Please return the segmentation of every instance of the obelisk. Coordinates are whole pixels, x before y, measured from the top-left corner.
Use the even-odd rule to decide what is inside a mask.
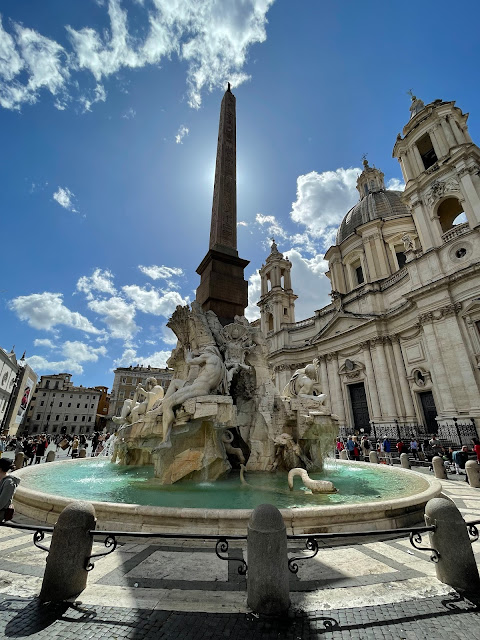
[[[204,310],[213,310],[223,325],[233,322],[235,315],[243,315],[248,303],[248,283],[244,278],[244,269],[250,262],[238,257],[237,244],[236,165],[236,101],[229,84],[221,103],[211,224],[209,250],[197,269],[197,273],[202,277],[196,292],[196,299]]]

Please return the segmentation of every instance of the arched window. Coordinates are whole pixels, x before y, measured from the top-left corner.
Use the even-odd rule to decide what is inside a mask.
[[[274,321],[273,316],[270,312],[267,317],[268,329],[268,331],[273,331],[274,327]]]
[[[450,229],[456,224],[460,224],[467,221],[462,205],[458,199],[454,197],[450,197],[443,201],[438,208],[437,212],[442,230],[444,233]]]

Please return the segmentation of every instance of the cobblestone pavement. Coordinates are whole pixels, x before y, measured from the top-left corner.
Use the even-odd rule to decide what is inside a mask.
[[[238,562],[217,559],[212,542],[155,541],[140,544],[134,539],[125,539],[115,552],[97,560],[94,570],[89,575],[88,586],[76,602],[53,605],[40,604],[37,599],[45,564],[45,552],[32,546],[32,534],[0,526],[0,638],[129,638],[141,640],[167,638],[197,639],[246,638],[266,640],[272,638],[421,638],[480,638],[479,601],[472,595],[462,597],[438,581],[428,553],[412,548],[408,539],[357,538],[346,545],[344,541],[324,543],[315,559],[299,562],[299,573],[291,576],[291,611],[288,617],[268,619],[251,613],[246,602],[246,579],[237,573]],[[450,480],[443,483],[445,493],[453,499],[467,520],[480,519],[480,493],[463,482]],[[236,541],[229,550],[230,557],[246,557],[246,548]],[[290,555],[302,556],[303,550],[293,544]],[[480,562],[479,542],[473,547]],[[104,550],[98,541],[93,552]],[[27,521],[17,515],[16,522]]]

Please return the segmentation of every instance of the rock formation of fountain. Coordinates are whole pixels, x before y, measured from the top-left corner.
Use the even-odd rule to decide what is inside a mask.
[[[164,484],[171,484],[181,479],[214,480],[232,468],[244,463],[247,471],[289,470],[297,467],[321,470],[324,452],[333,450],[333,442],[338,433],[338,421],[324,406],[325,396],[319,393],[316,362],[295,372],[282,397],[272,383],[272,374],[268,366],[265,340],[259,328],[252,327],[244,317],[236,316],[233,323],[222,326],[214,312],[204,310],[196,301],[190,307],[177,307],[168,324],[179,340],[168,362],[175,374],[166,395],[154,379],[148,379],[144,388],[138,386],[134,399],[125,401],[121,416],[115,419],[119,426],[112,459],[128,465],[154,464],[156,477]]]

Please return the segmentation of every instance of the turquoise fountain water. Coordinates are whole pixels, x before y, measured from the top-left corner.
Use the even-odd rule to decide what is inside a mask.
[[[67,498],[116,503],[168,507],[223,509],[251,509],[265,502],[269,502],[280,508],[323,506],[383,501],[409,496],[425,490],[428,486],[427,481],[415,474],[405,474],[380,465],[365,466],[354,463],[337,465],[333,460],[327,461],[324,472],[310,474],[313,479],[331,480],[338,489],[338,493],[325,495],[313,494],[304,488],[299,477],[295,481],[295,488],[293,492],[288,489],[286,473],[246,473],[249,486],[241,485],[238,472],[232,472],[214,482],[181,481],[172,485],[163,485],[153,477],[153,466],[136,467],[116,465],[105,459],[79,460],[72,464],[44,465],[29,469],[29,473],[22,478],[22,487]]]

